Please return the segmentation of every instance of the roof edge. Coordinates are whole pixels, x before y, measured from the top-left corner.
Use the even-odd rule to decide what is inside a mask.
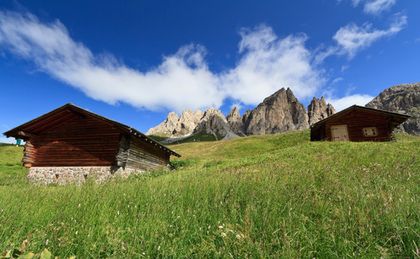
[[[3,133],[6,137],[13,137],[13,132],[19,131],[19,129],[32,123],[34,123],[43,119],[58,111],[60,111],[68,108],[76,112],[80,112],[87,115],[91,116],[109,123],[114,125],[118,127],[124,131],[137,137],[141,139],[142,137],[146,141],[160,148],[164,151],[168,153],[177,157],[181,157],[181,155],[163,145],[144,134],[134,128],[116,121],[87,110],[77,106],[71,103],[68,103],[64,105],[53,110],[38,117],[9,130]]]
[[[402,117],[406,118],[407,119],[411,117],[410,115],[393,112],[380,109],[377,109],[363,106],[357,105],[352,105],[343,110],[340,111],[322,120],[321,120],[310,126],[310,128],[316,127],[337,116],[335,116],[340,114],[340,115],[353,109],[361,109],[368,110],[376,112],[384,113],[395,116]]]

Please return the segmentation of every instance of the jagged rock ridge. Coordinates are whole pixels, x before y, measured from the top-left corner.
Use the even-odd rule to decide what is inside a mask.
[[[309,125],[313,125],[313,124],[330,116],[335,113],[335,109],[334,108],[331,104],[327,104],[324,97],[323,96],[319,99],[315,97],[314,97],[308,107],[308,119]]]
[[[244,134],[244,125],[242,117],[240,115],[239,108],[235,106],[234,106],[226,117],[227,121],[232,132],[238,135],[243,136]]]
[[[408,133],[413,134],[420,135],[420,82],[412,84],[404,84],[391,87],[387,89],[382,92],[370,102],[365,106],[367,107],[405,114],[412,116],[406,122],[402,124],[400,129]]]
[[[173,112],[169,113],[167,118],[160,124],[147,132],[148,135],[163,135],[174,139],[196,134],[211,134],[217,139],[225,139],[248,135],[270,134],[292,130],[306,129],[312,124],[333,114],[335,111],[331,104],[326,104],[325,100],[322,96],[320,99],[314,98],[308,107],[309,111],[309,116],[304,107],[294,95],[291,89],[282,89],[268,97],[254,109],[246,111],[242,117],[241,117],[238,107],[233,107],[229,114],[225,117],[221,111],[216,109],[211,108],[204,112],[198,111],[194,112],[186,111],[179,117]]]
[[[272,95],[268,97],[244,118],[244,128],[245,134],[250,135],[270,134],[292,130],[297,130],[304,129],[309,127],[307,114],[305,108],[297,99],[293,94],[290,88],[286,89],[283,88]]]
[[[192,134],[194,130],[200,121],[203,116],[203,112],[199,110],[193,112],[188,110],[182,113],[180,117],[174,112],[170,112],[167,117],[163,122],[156,126],[148,130],[147,135],[167,136],[171,137],[175,137],[184,136]]]
[[[193,134],[210,134],[214,136],[216,140],[228,137],[232,138],[234,134],[231,130],[229,125],[225,117],[221,111],[216,109],[211,108],[206,111],[197,126],[194,130]]]

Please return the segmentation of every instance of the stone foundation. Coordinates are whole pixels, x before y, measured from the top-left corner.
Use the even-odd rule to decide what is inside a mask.
[[[99,183],[104,182],[112,178],[119,177],[125,178],[134,173],[138,174],[145,172],[140,170],[118,168],[106,166],[102,166],[98,167],[33,167],[29,169],[28,180],[32,183],[45,185],[50,184],[56,184],[60,185],[71,184],[81,184],[88,180],[92,179]]]

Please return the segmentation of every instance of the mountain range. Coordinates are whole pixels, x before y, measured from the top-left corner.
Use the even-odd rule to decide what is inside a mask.
[[[147,135],[151,135],[163,137],[168,137],[168,141],[178,139],[197,134],[204,134],[213,135],[215,139],[227,139],[240,136],[253,135],[270,134],[294,130],[306,129],[312,124],[336,112],[331,104],[327,104],[324,97],[312,99],[307,111],[294,95],[290,88],[283,88],[266,98],[256,108],[246,111],[241,117],[238,107],[233,107],[226,117],[219,109],[211,108],[203,112],[199,110],[195,111],[186,110],[179,116],[174,112],[170,112],[165,120],[155,127],[148,130]]]
[[[226,117],[219,109],[211,108],[205,111],[183,111],[180,116],[174,112],[170,112],[165,120],[148,131],[147,135],[158,136],[162,138],[167,138],[163,142],[170,143],[177,140],[196,135],[196,136],[204,134],[213,136],[215,140],[233,138],[242,136],[271,134],[295,130],[307,129],[313,124],[335,113],[335,109],[331,104],[327,103],[324,97],[318,98],[314,97],[306,109],[302,103],[296,98],[290,88],[282,88],[266,98],[252,110],[248,110],[241,116],[238,107],[233,107]],[[369,107],[411,115],[412,117],[400,127],[400,131],[404,131],[413,134],[420,134],[420,83],[393,86],[385,90],[365,106]]]

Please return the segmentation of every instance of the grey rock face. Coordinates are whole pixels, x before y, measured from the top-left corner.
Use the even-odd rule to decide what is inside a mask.
[[[170,112],[167,117],[163,122],[156,126],[148,130],[147,135],[166,135],[164,136],[172,135],[173,131],[177,128],[177,126],[179,119],[178,115],[174,112]]]
[[[194,112],[186,110],[182,113],[180,118],[175,112],[170,112],[165,120],[161,123],[155,127],[151,128],[146,134],[148,135],[171,136],[182,136],[192,134],[195,128],[203,115],[203,112],[198,110]]]
[[[247,110],[243,115],[242,117],[242,121],[244,132],[245,132],[246,125],[248,124],[250,113],[251,115],[251,110]]]
[[[401,125],[401,130],[406,132],[412,134],[420,135],[420,82],[418,83],[410,84],[406,84],[394,86],[387,89],[382,92],[370,102],[365,106],[367,107],[390,111],[405,114],[412,116],[406,122]]]
[[[304,106],[298,101],[289,88],[287,90],[283,88],[272,95],[264,99],[264,101],[260,104],[246,116],[244,116],[245,124],[245,133],[248,135],[252,135],[269,134],[288,131],[291,130],[297,130],[304,129],[309,127],[307,114]]]
[[[309,125],[311,125],[330,116],[335,113],[335,109],[334,108],[331,104],[327,104],[323,96],[319,99],[314,97],[308,107],[308,111]]]
[[[182,113],[180,118],[179,119],[177,127],[173,131],[172,135],[179,136],[188,135],[192,133],[200,121],[203,116],[203,112],[199,111],[199,110],[194,112],[190,111],[187,110]]]
[[[232,131],[234,133],[238,135],[244,135],[244,132],[242,118],[240,115],[239,110],[235,105],[229,113],[226,118],[230,128]]]
[[[222,112],[219,110],[211,108],[206,111],[197,126],[194,130],[193,134],[210,134],[214,135],[216,139],[221,139],[227,136],[230,138],[233,135],[235,135],[230,128],[228,122]]]

